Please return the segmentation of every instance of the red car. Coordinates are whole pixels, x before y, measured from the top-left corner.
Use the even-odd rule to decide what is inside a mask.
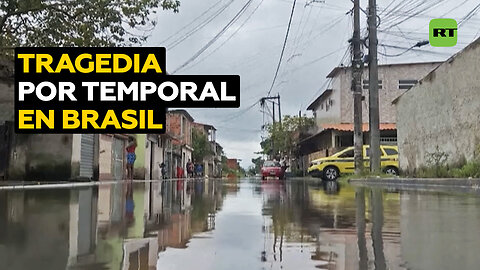
[[[278,161],[265,161],[261,169],[262,180],[264,180],[268,178],[269,177],[278,177],[278,179],[285,179],[285,172]]]

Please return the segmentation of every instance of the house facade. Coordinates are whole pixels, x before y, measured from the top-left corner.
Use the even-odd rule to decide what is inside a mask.
[[[186,165],[188,161],[192,161],[192,154],[193,150],[192,143],[192,131],[194,119],[186,110],[179,109],[177,110],[171,110],[167,112],[167,129],[172,137],[172,149],[171,153],[172,159],[171,163],[169,166],[169,171],[176,172],[177,167],[183,168],[186,172]]]
[[[328,156],[346,147],[353,145],[353,95],[351,89],[352,76],[350,67],[335,67],[327,76],[331,81],[328,87],[306,108],[313,112],[316,124],[316,129],[312,135],[302,140],[299,145],[299,152],[304,157],[302,163],[307,166],[313,159]],[[421,63],[411,63],[379,65],[379,94],[380,128],[381,144],[396,144],[396,120],[396,109],[391,102],[417,83],[419,79],[438,66],[441,62],[425,62]],[[363,73],[362,82],[363,95],[362,106],[362,116],[364,136],[364,142],[368,142],[369,138],[368,121],[368,113],[369,103],[368,99],[369,91],[368,71],[366,68]]]
[[[198,123],[195,122],[193,126],[199,132],[205,135],[209,144],[211,154],[204,158],[203,162],[204,172],[205,177],[221,177],[221,157],[223,153],[223,149],[221,147],[216,141],[216,129],[214,126],[206,124]],[[199,162],[198,160],[194,162]]]
[[[463,50],[446,61],[427,75],[416,85],[393,102],[396,106],[398,118],[398,133],[399,161],[402,171],[412,172],[423,166],[432,166],[432,155],[444,156],[446,164],[454,164],[464,161],[468,161],[480,156],[480,78],[477,73],[480,68],[480,39],[479,38]]]

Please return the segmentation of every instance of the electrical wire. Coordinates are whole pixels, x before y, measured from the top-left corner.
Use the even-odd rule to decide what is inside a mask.
[[[295,8],[296,0],[294,0],[292,6],[291,12],[288,25],[287,30],[284,41],[278,64],[276,70],[272,83],[269,90],[267,94],[267,96],[269,96],[275,84],[276,79],[278,75],[279,70],[281,65],[286,45],[288,38],[289,33],[294,12]]]
[[[458,28],[462,26],[463,24],[469,20],[479,12],[480,8],[480,4],[479,4],[476,6],[470,11],[466,14],[458,24]]]
[[[260,100],[257,100],[256,102],[252,104],[248,107],[239,112],[236,113],[232,116],[224,119],[218,122],[220,123],[224,123],[232,120],[237,118],[241,116],[252,109],[253,108],[258,104],[260,103]]]
[[[224,27],[205,45],[190,58],[185,62],[174,70],[172,73],[173,74],[181,70],[195,60],[204,52],[230,28],[243,14],[252,2],[254,0],[248,0],[236,15],[229,21],[225,27]]]
[[[264,0],[261,0],[259,3],[249,15],[243,23],[226,39],[217,47],[208,54],[207,55],[188,67],[189,68],[191,68],[197,65],[205,60],[211,55],[213,54],[221,48],[239,32],[243,27],[250,19],[256,12]]]
[[[221,2],[224,0],[219,0],[219,1],[215,3],[202,13],[187,24],[182,27],[173,34],[158,43],[163,44],[170,40],[172,38],[179,34],[182,31],[188,27],[193,24],[202,17],[214,8]]]
[[[404,54],[410,51],[412,51],[426,53],[437,55],[441,55],[450,56],[452,55],[449,53],[445,53],[434,51],[423,50],[419,49],[415,49],[415,46],[409,47],[404,47],[395,45],[383,44],[379,44],[379,46],[380,46],[397,49],[401,49],[406,50],[398,54],[392,54],[394,55],[378,52],[378,53],[384,56],[389,57],[396,57]]]
[[[172,42],[166,45],[166,47],[170,49],[170,50],[176,47],[191,36],[195,34],[197,32],[202,29],[216,18],[221,14],[232,4],[234,0],[231,0],[228,2],[218,10],[212,15],[205,20],[203,21],[193,29],[188,32],[183,36],[176,39]]]

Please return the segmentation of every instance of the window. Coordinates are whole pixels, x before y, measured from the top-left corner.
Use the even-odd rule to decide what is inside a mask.
[[[269,161],[265,161],[264,165],[262,166],[265,167],[281,167],[280,163],[279,162]]]
[[[349,150],[343,153],[338,157],[342,158],[353,158],[354,156],[354,150],[352,149],[350,150]]]
[[[363,89],[364,89],[368,90],[369,88],[369,80],[363,80]],[[378,80],[378,89],[382,89],[382,80]]]
[[[395,149],[391,148],[384,148],[384,150],[387,156],[388,155],[397,155],[398,153]]]
[[[366,157],[369,158],[370,156],[369,146],[368,148],[367,146],[365,153],[366,153]]]
[[[414,85],[418,83],[418,80],[399,80],[399,83],[398,88],[401,89],[409,89],[414,86]]]

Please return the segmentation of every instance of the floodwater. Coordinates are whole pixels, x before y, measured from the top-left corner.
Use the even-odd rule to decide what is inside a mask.
[[[0,269],[163,269],[167,270],[184,269],[447,269],[480,269],[480,197],[467,194],[449,194],[438,192],[402,191],[362,188],[331,182],[327,184],[310,180],[295,179],[284,182],[273,181],[263,182],[257,179],[226,180],[165,181],[128,184],[124,181],[117,184],[69,189],[0,191]]]

